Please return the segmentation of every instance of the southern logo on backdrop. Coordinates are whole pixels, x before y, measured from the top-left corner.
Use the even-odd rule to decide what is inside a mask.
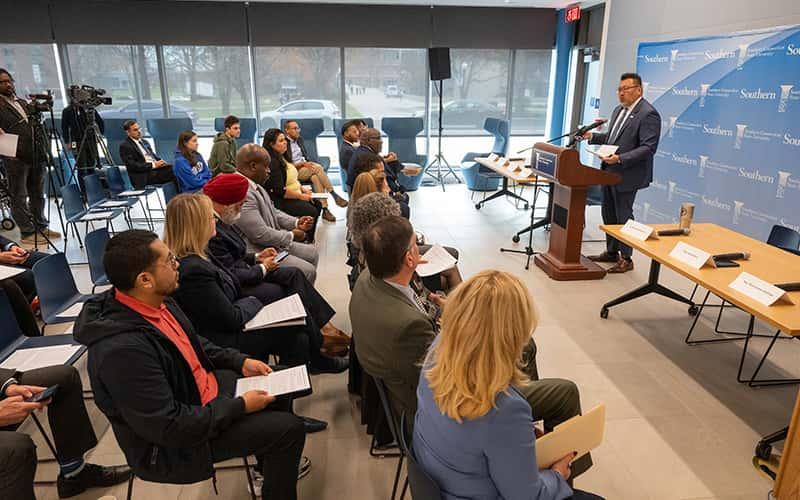
[[[800,230],[800,25],[711,37],[639,44],[636,70],[642,77],[644,95],[662,115],[662,135],[654,166],[654,180],[649,189],[640,192],[634,207],[636,216],[645,223],[677,223],[681,203],[688,201],[696,204],[694,220],[719,223],[763,241],[774,223]]]

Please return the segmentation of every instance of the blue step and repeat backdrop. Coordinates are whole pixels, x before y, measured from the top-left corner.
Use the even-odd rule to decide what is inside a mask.
[[[652,223],[677,222],[681,202],[695,203],[695,221],[717,223],[761,240],[766,239],[772,226],[777,223],[800,231],[800,25],[719,36],[639,44],[637,70],[642,77],[645,96],[658,110],[662,118],[662,135],[654,166],[654,183],[638,195],[634,213],[639,220]]]

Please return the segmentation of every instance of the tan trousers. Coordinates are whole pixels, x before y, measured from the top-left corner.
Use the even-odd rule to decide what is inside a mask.
[[[311,181],[313,187],[313,191],[317,193],[329,193],[334,190],[331,182],[324,169],[320,165],[313,163],[306,163],[302,168],[298,169],[298,179],[302,182]],[[320,200],[323,207],[327,208],[327,200]]]

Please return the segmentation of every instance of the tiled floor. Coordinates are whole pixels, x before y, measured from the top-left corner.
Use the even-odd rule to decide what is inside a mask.
[[[750,463],[754,445],[760,436],[787,425],[798,387],[750,389],[735,382],[741,342],[689,347],[682,342],[691,319],[683,305],[653,295],[613,309],[606,321],[598,316],[603,302],[645,282],[649,261],[637,255],[635,272],[598,281],[554,282],[536,267],[524,271],[524,256],[499,253],[500,246],[512,246],[510,236],[527,223],[528,213],[501,199],[476,211],[464,186],[447,186],[446,194],[437,188],[423,188],[412,195],[412,223],[432,241],[457,246],[461,251],[460,269],[466,277],[484,268],[499,268],[519,275],[531,289],[540,311],[541,325],[536,333],[540,374],[574,380],[580,388],[585,409],[603,401],[607,406],[606,442],[594,452],[595,467],[575,482],[577,486],[615,500],[672,500],[685,499],[752,500],[765,498],[772,485],[756,473]],[[297,402],[297,412],[329,420],[329,430],[309,436],[305,452],[313,462],[312,472],[298,484],[301,499],[388,499],[396,460],[368,457],[369,440],[359,423],[354,401],[347,396],[345,375],[315,377],[315,395]],[[343,221],[321,226],[318,237],[321,257],[318,287],[339,313],[333,322],[349,331]],[[134,498],[193,499],[215,498],[210,481],[190,486],[165,486],[136,482]],[[89,402],[101,443],[89,457],[99,463],[120,463],[123,459],[106,421]],[[800,345],[780,340],[764,375],[787,374],[800,375],[797,362]],[[220,499],[247,498],[245,477],[241,470],[219,472]],[[686,295],[692,290],[689,282],[666,270],[662,281]],[[77,498],[95,499],[107,494],[125,498],[124,485],[104,491],[91,491]],[[89,291],[86,266],[73,268],[83,291]],[[52,464],[41,464],[37,478],[50,479],[56,475]],[[539,229],[533,242],[536,249],[546,249],[547,233]],[[52,485],[36,489],[40,499],[57,498]],[[744,316],[732,312],[728,320],[732,328],[744,328]],[[598,209],[593,207],[587,227],[596,229],[599,219]],[[702,320],[698,329],[702,335],[711,335],[710,320]],[[602,243],[586,243],[585,254],[602,250]],[[599,230],[590,229],[586,239],[600,238]],[[77,262],[83,255],[73,249],[69,256]],[[765,343],[757,341],[753,352],[761,353]],[[751,367],[757,358],[755,353],[748,358]]]

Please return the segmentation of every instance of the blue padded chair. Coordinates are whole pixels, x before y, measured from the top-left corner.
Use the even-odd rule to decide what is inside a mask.
[[[324,121],[320,118],[309,118],[307,119],[291,119],[297,122],[301,130],[301,137],[303,138],[305,147],[309,157],[308,160],[318,162],[327,173],[331,163],[330,157],[322,156],[319,155],[317,145],[317,138],[324,132]],[[281,128],[285,130],[285,124],[290,119],[281,119]]]
[[[346,122],[358,118],[348,118],[344,119],[333,119],[333,127],[337,140],[337,164],[338,162],[338,152],[341,147],[343,140],[341,129],[342,125]],[[342,183],[343,189],[347,189],[347,181],[346,166],[340,166],[340,176]],[[374,128],[374,120],[371,118],[359,118],[366,122],[369,128]]]
[[[111,162],[115,165],[124,165],[119,153],[119,146],[127,139],[127,135],[122,126],[124,122],[130,119],[136,119],[135,115],[127,118],[112,118],[104,119],[105,130],[104,135],[107,141],[108,150],[112,157]]]
[[[775,246],[788,251],[793,252],[800,248],[800,233],[790,228],[779,225],[774,225],[767,240],[768,244]]]
[[[110,283],[106,275],[103,263],[103,257],[106,245],[109,240],[109,235],[106,228],[101,228],[86,234],[86,250],[89,270],[91,279],[93,284],[92,293],[94,293],[96,287],[109,285]]]
[[[74,234],[78,240],[81,248],[83,248],[83,243],[77,228],[77,222],[83,222],[86,230],[90,221],[84,219],[89,215],[89,211],[85,207],[77,184],[69,184],[60,189],[63,205],[64,215],[67,225],[67,230],[64,235],[64,251],[66,251],[68,240],[68,230],[71,226]],[[104,221],[108,225],[112,225],[111,220],[119,216],[123,212],[118,209],[110,209],[111,215],[100,219],[94,219],[90,222],[99,221]]]
[[[162,185],[162,189],[165,203],[168,204],[171,200],[173,198],[178,194],[178,190],[177,185],[173,182],[171,182],[166,184]]]
[[[76,321],[78,314],[61,314],[75,304],[89,299],[91,295],[81,294],[78,290],[64,253],[55,253],[37,262],[33,267],[34,280],[40,301],[42,318],[45,325]]]
[[[497,190],[499,186],[500,176],[491,170],[478,164],[473,159],[477,157],[485,157],[492,153],[504,156],[508,155],[510,133],[509,130],[509,122],[505,120],[494,118],[486,118],[484,125],[484,129],[495,138],[491,151],[483,153],[477,153],[471,152],[466,154],[461,162],[461,170],[464,176],[465,182],[468,188],[473,191],[493,191]]]
[[[388,137],[388,149],[396,153],[400,162],[406,164],[414,164],[424,168],[427,163],[427,156],[417,154],[416,142],[418,133],[422,131],[424,127],[423,118],[403,117],[384,117],[381,122],[381,127]],[[414,191],[418,189],[423,177],[422,170],[417,176],[408,176],[402,173],[398,174],[398,181],[408,191]]]
[[[119,200],[112,200],[106,196],[106,192],[102,185],[101,179],[99,174],[94,174],[84,177],[87,201],[90,210],[95,212],[116,209],[121,210],[130,229],[132,226],[129,216],[130,209],[138,202],[136,198],[130,198]],[[124,202],[125,205],[117,207],[106,207],[102,206],[107,202]]]
[[[146,120],[147,128],[152,138],[154,139],[156,152],[160,157],[169,163],[173,162],[178,137],[181,132],[193,129],[192,119],[185,117],[183,118],[159,118]]]
[[[237,140],[237,145],[239,148],[246,144],[253,143],[256,141],[257,127],[257,120],[254,118],[243,118],[239,117],[240,122],[241,132],[240,136]],[[216,117],[214,121],[214,127],[216,132],[224,132],[224,121],[225,117]]]

